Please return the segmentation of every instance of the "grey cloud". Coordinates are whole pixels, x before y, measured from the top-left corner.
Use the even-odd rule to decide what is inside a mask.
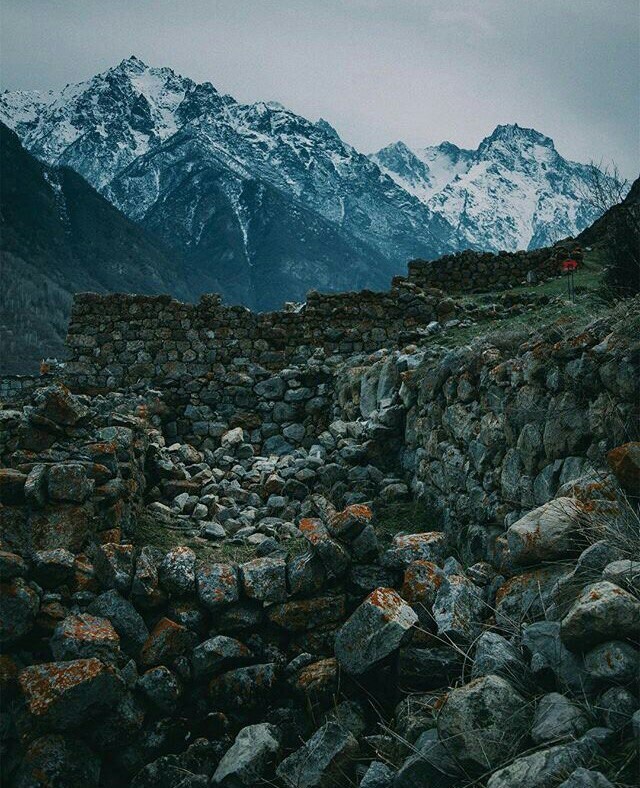
[[[498,123],[513,122],[533,127],[553,137],[562,155],[579,160],[615,160],[631,178],[638,172],[639,39],[637,0],[529,0],[213,0],[62,0],[3,0],[1,81],[4,89],[48,88],[83,79],[133,53],[152,64],[167,65],[197,80],[207,80],[241,100],[274,99],[309,118],[325,117],[355,146],[368,152],[399,138],[418,146],[446,140],[473,147]]]

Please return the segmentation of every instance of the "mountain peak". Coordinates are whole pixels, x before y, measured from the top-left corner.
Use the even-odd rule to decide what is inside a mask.
[[[487,147],[496,142],[501,142],[509,144],[521,144],[527,141],[541,145],[545,147],[554,148],[553,140],[549,137],[532,128],[523,127],[516,124],[499,124],[490,135],[484,138],[480,144],[480,148]]]
[[[134,72],[139,73],[148,69],[150,67],[135,55],[131,54],[128,58],[123,59],[113,70],[128,73]]]

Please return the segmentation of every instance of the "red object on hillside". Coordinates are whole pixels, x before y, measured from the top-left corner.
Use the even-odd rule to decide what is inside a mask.
[[[578,262],[573,259],[566,259],[562,264],[562,268],[564,272],[568,272],[577,270],[578,266]]]

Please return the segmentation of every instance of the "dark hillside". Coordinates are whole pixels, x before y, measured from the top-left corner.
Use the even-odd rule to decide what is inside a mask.
[[[191,293],[185,282],[180,260],[149,234],[125,217],[72,170],[45,166],[22,148],[16,135],[0,123],[0,276],[2,283],[0,293],[0,370],[6,374],[34,370],[44,356],[60,356],[73,292],[90,290],[100,292],[117,291],[147,293],[169,292],[181,299],[190,299]]]

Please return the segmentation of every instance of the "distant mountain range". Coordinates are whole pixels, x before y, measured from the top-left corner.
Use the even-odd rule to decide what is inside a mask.
[[[448,143],[415,151],[398,142],[368,157],[346,144],[326,121],[311,122],[274,103],[241,104],[206,83],[198,84],[165,68],[152,68],[133,57],[84,82],[51,92],[4,92],[0,97],[0,119],[16,132],[26,149],[48,166],[73,168],[118,209],[147,232],[181,272],[170,291],[193,296],[215,289],[228,299],[258,309],[277,308],[284,300],[302,300],[308,289],[337,290],[386,287],[391,276],[404,271],[408,258],[432,258],[466,247],[492,250],[537,247],[580,231],[597,217],[579,198],[587,184],[588,168],[561,158],[547,136],[516,126],[500,126],[472,152]]]

